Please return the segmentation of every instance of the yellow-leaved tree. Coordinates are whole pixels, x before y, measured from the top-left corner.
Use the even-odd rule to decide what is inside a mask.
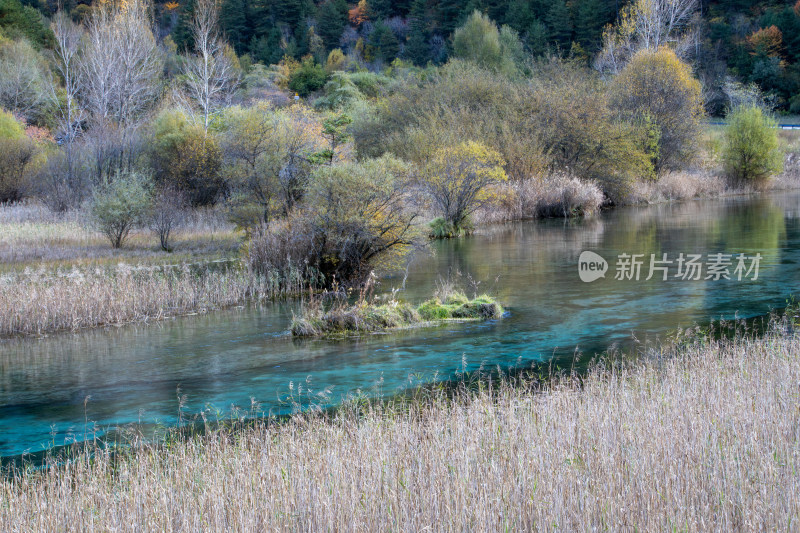
[[[502,165],[506,164],[498,152],[478,142],[468,141],[452,146],[446,146],[438,150],[428,164],[424,167],[421,178],[422,188],[429,194],[436,212],[441,218],[432,223],[433,237],[451,237],[469,231],[469,215],[489,198],[488,185],[508,180]]]
[[[679,59],[672,50],[666,47],[655,49],[644,49],[638,52],[620,74],[613,80],[611,88],[611,105],[632,120],[655,128],[654,137],[658,139],[657,153],[653,153],[656,172],[678,168],[694,158],[700,134],[700,122],[704,112],[700,83],[693,76],[690,66]]]

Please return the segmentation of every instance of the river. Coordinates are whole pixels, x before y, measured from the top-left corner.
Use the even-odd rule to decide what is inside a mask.
[[[507,316],[497,321],[449,325],[339,341],[291,339],[287,331],[298,302],[279,302],[142,325],[56,335],[41,339],[13,339],[0,342],[0,455],[7,458],[106,434],[118,427],[135,424],[148,429],[171,426],[202,411],[212,420],[251,412],[280,414],[292,411],[292,400],[330,406],[353,394],[390,394],[422,381],[452,377],[453,373],[487,367],[506,369],[554,359],[561,366],[584,361],[613,344],[626,346],[710,319],[756,316],[785,305],[787,298],[800,290],[800,192],[614,209],[588,221],[551,220],[492,226],[468,238],[433,243],[430,251],[416,255],[405,276],[404,272],[382,279],[377,293],[398,289],[398,297],[418,303],[444,282],[453,281],[469,294],[486,292],[496,296],[508,309]],[[579,256],[588,249],[609,262],[605,277],[586,283],[579,278]],[[701,280],[683,279],[678,269],[679,255],[700,254]],[[618,271],[633,279],[615,279],[624,253],[642,260],[638,281],[628,268]],[[649,281],[650,254],[673,263],[657,263],[668,271],[656,270]],[[733,279],[707,279],[711,262]],[[736,270],[739,253],[749,272]],[[753,262],[759,253],[757,280]]]

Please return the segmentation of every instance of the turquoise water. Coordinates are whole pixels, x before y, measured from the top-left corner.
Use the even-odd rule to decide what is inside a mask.
[[[147,428],[176,425],[179,414],[178,389],[185,400],[180,410],[187,417],[205,410],[207,418],[227,417],[238,409],[245,413],[255,401],[261,412],[279,414],[292,410],[287,397],[329,405],[357,392],[390,394],[422,379],[444,378],[482,366],[508,368],[554,359],[569,365],[577,350],[582,361],[613,344],[631,345],[632,339],[653,339],[673,329],[709,319],[756,316],[785,305],[786,298],[800,289],[800,193],[795,193],[613,210],[591,221],[569,223],[559,220],[493,226],[470,238],[436,243],[412,261],[403,289],[403,273],[382,280],[379,293],[399,288],[399,297],[416,302],[428,296],[441,281],[452,280],[471,293],[484,291],[497,296],[510,312],[501,320],[477,324],[461,324],[339,341],[293,340],[286,334],[296,302],[278,303],[146,325],[0,342],[0,456],[15,456],[99,435],[129,423]],[[650,255],[711,254],[719,252],[761,254],[758,279],[689,281],[676,278],[646,280]],[[577,259],[583,250],[592,250],[610,262],[606,277],[589,284],[579,280]],[[614,280],[616,258],[621,253],[646,254],[640,282]]]

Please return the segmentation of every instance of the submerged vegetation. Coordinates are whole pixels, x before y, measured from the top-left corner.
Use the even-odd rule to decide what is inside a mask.
[[[800,444],[797,384],[800,380],[800,340],[783,326],[770,331],[761,339],[698,340],[695,336],[680,335],[681,346],[649,350],[637,363],[600,359],[585,375],[561,374],[543,381],[534,375],[463,383],[453,389],[431,387],[384,402],[358,397],[334,411],[307,410],[282,423],[258,421],[236,429],[209,428],[201,434],[171,439],[168,445],[134,440],[130,449],[91,447],[78,451],[69,463],[54,459],[41,469],[16,469],[0,479],[0,529],[82,531],[92,527],[104,530],[172,529],[187,530],[328,530],[377,531],[386,529],[425,530],[447,524],[469,524],[478,531],[552,529],[563,530],[624,529],[663,530],[679,525],[685,530],[791,530],[800,512]]]
[[[319,299],[304,307],[302,315],[294,317],[290,328],[293,336],[301,337],[320,336],[335,337],[377,332],[393,329],[437,325],[447,321],[462,321],[496,319],[501,317],[504,312],[503,307],[488,295],[478,296],[471,300],[460,291],[450,291],[445,295],[435,297],[416,306],[393,299],[385,303],[370,302],[363,298],[352,305],[340,302],[326,308]]]

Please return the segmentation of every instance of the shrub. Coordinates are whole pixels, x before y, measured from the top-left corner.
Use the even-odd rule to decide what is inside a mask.
[[[658,148],[656,162],[656,171],[679,168],[694,158],[701,131],[700,122],[703,115],[703,104],[700,82],[693,77],[690,66],[684,63],[668,48],[662,47],[657,50],[643,49],[636,54],[625,68],[613,81],[611,87],[612,105],[634,120],[648,120],[658,129]]]
[[[119,171],[113,179],[104,183],[96,188],[91,204],[91,217],[95,227],[106,236],[114,248],[120,248],[131,230],[142,222],[151,204],[151,188],[149,180],[140,174],[134,172],[124,173]]]
[[[330,287],[337,283],[348,287],[364,282],[373,270],[395,268],[410,250],[416,239],[415,215],[408,213],[404,207],[404,200],[408,167],[400,161],[387,156],[379,159],[319,167],[315,173],[306,199],[301,208],[291,213],[287,220],[274,223],[261,234],[253,237],[249,250],[249,261],[251,268],[263,274],[277,272],[284,277],[298,273],[311,284]]]
[[[504,162],[499,153],[479,143],[470,141],[451,147],[445,147],[438,150],[432,160],[425,167],[421,177],[421,186],[431,197],[436,211],[445,221],[440,227],[448,230],[453,229],[451,233],[458,234],[468,230],[465,223],[469,215],[487,199],[486,190],[489,185],[508,179],[502,166]]]
[[[783,164],[783,154],[779,147],[779,141],[776,121],[768,116],[758,106],[745,106],[734,109],[728,116],[728,125],[725,127],[722,154],[723,163],[727,177],[739,183],[747,183],[762,184],[773,175],[781,172]]]
[[[0,109],[0,203],[20,200],[26,194],[33,165],[35,161],[36,151],[35,143],[25,135],[24,127],[15,120],[11,114]]]
[[[206,134],[201,126],[192,122],[183,112],[175,110],[168,110],[160,114],[154,122],[152,138],[149,149],[150,160],[157,183],[164,187],[175,187],[185,192],[193,205],[207,205],[213,203],[224,190],[225,184],[221,176],[222,152],[217,139],[212,135]]]
[[[184,192],[174,187],[162,187],[157,190],[153,196],[151,205],[147,215],[147,221],[150,228],[159,238],[160,245],[163,251],[172,252],[172,247],[170,243],[170,238],[173,230],[181,221],[185,214],[185,211],[188,206],[188,201]]]
[[[312,57],[308,57],[304,59],[299,68],[293,71],[289,77],[288,88],[303,97],[307,96],[311,93],[320,89],[324,86],[327,80],[328,76],[324,68],[316,63]]]

